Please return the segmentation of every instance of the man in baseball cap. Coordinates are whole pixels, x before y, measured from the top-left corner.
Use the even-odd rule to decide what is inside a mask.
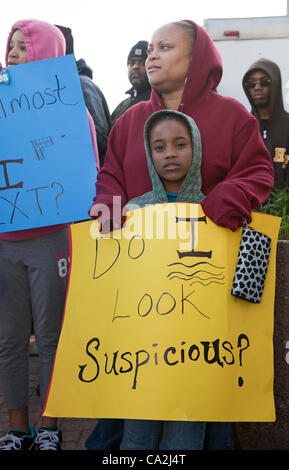
[[[128,73],[128,78],[132,86],[126,93],[130,95],[130,96],[121,102],[112,113],[111,117],[112,125],[114,124],[117,118],[129,108],[140,101],[145,101],[150,99],[151,88],[146,74],[145,65],[145,61],[147,57],[147,53],[148,41],[138,41],[131,49],[128,55],[127,63]]]

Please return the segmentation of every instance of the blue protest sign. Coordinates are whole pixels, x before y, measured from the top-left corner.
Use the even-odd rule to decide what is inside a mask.
[[[0,83],[0,232],[5,232],[78,221],[88,219],[88,211],[95,193],[96,165],[86,110],[74,57],[70,55],[9,67],[9,84]]]

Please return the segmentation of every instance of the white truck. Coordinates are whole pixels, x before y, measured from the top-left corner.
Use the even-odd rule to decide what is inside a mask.
[[[233,97],[243,104],[250,111],[250,106],[242,87],[242,78],[249,67],[252,63],[261,58],[266,58],[278,64],[281,71],[282,83],[282,90],[285,109],[289,112],[289,16],[281,16],[277,17],[239,18],[211,19],[204,20],[204,27],[211,37],[220,53],[223,63],[223,77],[217,91],[222,95]]]

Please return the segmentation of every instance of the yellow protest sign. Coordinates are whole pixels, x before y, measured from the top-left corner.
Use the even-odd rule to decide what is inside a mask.
[[[65,417],[128,418],[168,420],[227,421],[275,421],[273,389],[273,321],[275,286],[275,258],[280,219],[255,212],[251,226],[272,238],[272,246],[265,287],[261,303],[255,304],[233,297],[231,292],[241,236],[241,229],[233,233],[228,229],[216,226],[204,214],[199,204],[160,204],[132,211],[123,230],[113,233],[110,238],[100,235],[97,230],[97,223],[89,221],[71,226],[72,251],[70,279],[62,330],[55,361],[54,369],[44,415]]]

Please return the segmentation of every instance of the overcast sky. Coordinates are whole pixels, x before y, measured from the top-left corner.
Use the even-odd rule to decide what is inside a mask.
[[[18,20],[33,18],[70,27],[73,33],[76,59],[84,58],[89,66],[93,69],[95,82],[102,90],[106,98],[111,112],[120,101],[125,98],[125,92],[130,86],[127,76],[127,56],[130,49],[138,40],[150,40],[152,33],[160,26],[170,21],[175,21],[183,19],[190,19],[203,26],[204,19],[211,18],[275,16],[282,16],[287,14],[287,0],[281,0],[148,0],[143,2],[128,0],[50,0],[46,2],[39,0],[9,0],[1,3],[0,60],[4,64],[6,41],[12,24]]]

